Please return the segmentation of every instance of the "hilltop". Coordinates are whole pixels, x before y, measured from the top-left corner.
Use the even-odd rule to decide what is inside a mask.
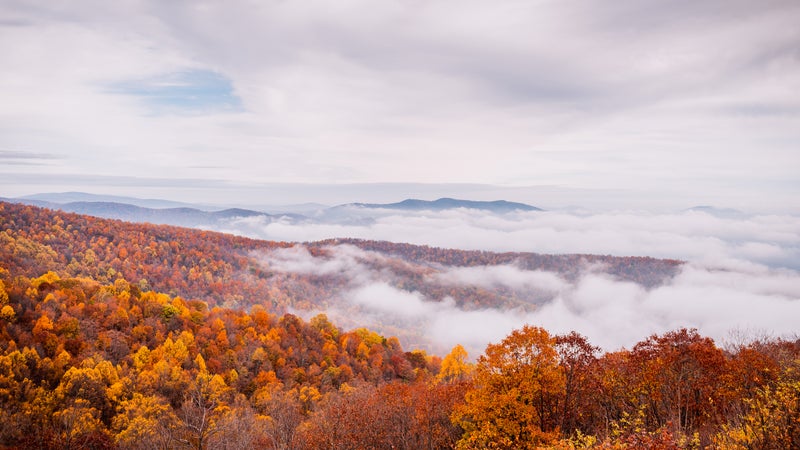
[[[514,211],[541,211],[543,209],[526,204],[502,200],[490,201],[482,201],[464,200],[449,198],[441,198],[433,201],[413,199],[407,199],[400,202],[384,204],[368,203],[355,203],[342,206],[354,206],[362,208],[379,209],[390,209],[408,211],[440,211],[460,208],[480,210],[496,213],[506,213]]]

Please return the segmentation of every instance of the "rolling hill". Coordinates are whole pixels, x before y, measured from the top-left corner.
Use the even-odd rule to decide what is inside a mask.
[[[413,199],[407,199],[400,202],[386,204],[364,203],[354,203],[349,205],[362,208],[398,210],[409,211],[440,211],[460,208],[480,210],[496,213],[506,213],[514,211],[541,211],[542,209],[529,205],[523,203],[511,202],[503,200],[491,201],[482,201],[464,200],[449,198],[442,198],[432,201]]]
[[[551,279],[573,280],[586,270],[599,270],[616,279],[634,282],[646,288],[656,287],[676,274],[682,262],[640,257],[617,257],[597,255],[546,255],[531,253],[501,253],[456,250],[387,242],[344,239],[301,244],[258,240],[213,232],[172,226],[125,222],[12,203],[0,203],[0,260],[10,270],[32,277],[48,271],[71,277],[89,277],[101,282],[111,282],[121,277],[145,289],[152,289],[215,306],[246,308],[256,304],[266,305],[271,312],[303,311],[307,312],[337,310],[345,326],[357,327],[365,306],[352,301],[360,289],[352,280],[368,280],[367,286],[379,285],[413,297],[402,302],[422,300],[423,304],[447,302],[462,310],[494,309],[532,311],[555,295],[551,287],[535,281],[519,286],[500,283],[485,283],[453,278],[460,268],[473,268],[480,271],[513,270],[527,277],[541,272]],[[428,346],[419,340],[418,323],[399,321],[391,314],[383,315],[376,327],[399,337],[405,342]]]
[[[598,255],[545,255],[533,253],[499,253],[436,248],[406,244],[348,239],[334,240],[305,244],[265,241],[188,228],[127,222],[58,211],[27,205],[0,202],[0,228],[5,244],[0,252],[5,263],[31,274],[52,270],[72,276],[91,275],[102,281],[113,281],[116,272],[130,281],[146,280],[153,288],[219,304],[233,301],[245,305],[268,298],[278,307],[308,307],[328,297],[326,283],[345,283],[328,277],[275,272],[263,261],[275,249],[302,246],[318,254],[330,253],[343,246],[357,247],[365,252],[362,258],[394,275],[392,283],[414,290],[435,290],[439,285],[420,274],[441,271],[449,267],[493,266],[515,264],[522,269],[548,271],[567,278],[575,277],[585,265],[601,266],[611,276],[650,287],[657,286],[672,276],[680,265],[679,261],[640,257],[618,257]],[[498,306],[510,300],[495,292],[480,302],[482,306]],[[247,212],[228,210],[215,213],[216,217]],[[456,301],[467,301],[469,296],[456,295]]]

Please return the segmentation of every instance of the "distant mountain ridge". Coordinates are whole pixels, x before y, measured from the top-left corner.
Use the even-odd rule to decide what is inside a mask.
[[[232,208],[219,211],[204,211],[194,208],[187,207],[171,208],[148,208],[124,203],[106,202],[73,202],[58,206],[60,210],[104,218],[117,219],[132,222],[147,222],[155,224],[161,224],[190,227],[204,224],[210,225],[220,220],[236,217],[269,216],[262,212],[237,208]]]
[[[72,203],[82,203],[89,202],[129,204],[145,208],[180,208],[184,207],[195,208],[199,208],[198,205],[162,199],[144,199],[133,197],[109,195],[102,195],[79,192],[62,192],[58,193],[41,193],[20,197],[13,200],[22,201],[36,201],[31,204],[41,204],[41,203],[62,205]]]
[[[426,210],[439,211],[460,208],[472,209],[489,211],[497,213],[503,213],[515,211],[542,211],[542,209],[537,207],[522,203],[505,201],[506,200],[486,201],[479,201],[448,198],[440,198],[433,201],[414,199],[407,199],[400,202],[386,204],[364,203],[354,203],[349,205],[365,208],[378,209],[390,209],[410,211],[419,211]]]
[[[63,203],[57,203],[49,201],[23,198],[10,200],[13,202],[26,204],[74,213],[109,219],[114,219],[132,222],[179,226],[193,228],[199,226],[211,226],[230,218],[241,217],[263,216],[268,218],[277,217],[262,212],[238,208],[231,208],[218,211],[204,211],[196,208],[186,207],[160,208],[149,208],[127,203],[96,201],[82,201]],[[287,216],[292,217],[297,215],[281,215],[280,217]]]
[[[339,223],[369,223],[372,217],[364,217],[362,213],[354,213],[353,208],[363,209],[396,210],[413,212],[420,211],[442,211],[461,208],[484,211],[496,214],[504,214],[517,211],[544,211],[540,208],[522,203],[503,200],[489,201],[480,201],[449,198],[441,198],[433,201],[414,199],[407,199],[400,202],[384,204],[372,203],[352,203],[331,207],[323,207],[315,211],[302,211],[308,215],[285,211],[269,213],[245,208],[232,208],[222,209],[218,207],[190,204],[158,199],[144,199],[77,192],[35,194],[17,198],[0,198],[2,200],[103,218],[121,220],[131,222],[190,227],[212,227],[234,218],[262,216],[270,221],[281,219],[295,222],[312,221],[329,221]]]

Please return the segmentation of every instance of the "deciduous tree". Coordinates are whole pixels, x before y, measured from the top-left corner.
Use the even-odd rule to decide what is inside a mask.
[[[522,329],[515,330],[499,344],[489,344],[484,355],[479,358],[474,379],[474,388],[466,393],[466,404],[457,410],[455,419],[465,430],[464,436],[458,443],[459,448],[533,449],[556,440],[559,436],[557,407],[558,399],[564,387],[564,375],[559,368],[558,354],[555,348],[555,341],[544,329],[525,325]]]

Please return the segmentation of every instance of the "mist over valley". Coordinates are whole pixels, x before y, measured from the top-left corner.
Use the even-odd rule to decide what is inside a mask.
[[[793,318],[800,314],[800,233],[800,218],[790,215],[754,215],[705,207],[658,214],[639,211],[588,212],[581,210],[542,210],[521,203],[449,201],[445,204],[419,201],[390,204],[347,204],[316,209],[302,214],[270,214],[245,209],[149,208],[123,203],[95,202],[48,204],[69,211],[82,211],[102,217],[189,226],[282,243],[275,250],[253,250],[247,255],[265,279],[251,283],[251,295],[265,295],[258,289],[267,289],[284,310],[309,318],[322,311],[346,328],[365,327],[399,337],[404,346],[445,353],[456,344],[463,344],[472,356],[480,354],[485,346],[524,324],[536,324],[558,332],[578,331],[608,351],[631,345],[643,336],[681,327],[695,328],[721,342],[736,334],[788,336],[797,331]],[[248,281],[253,274],[235,275]],[[221,304],[237,305],[220,297]]]

